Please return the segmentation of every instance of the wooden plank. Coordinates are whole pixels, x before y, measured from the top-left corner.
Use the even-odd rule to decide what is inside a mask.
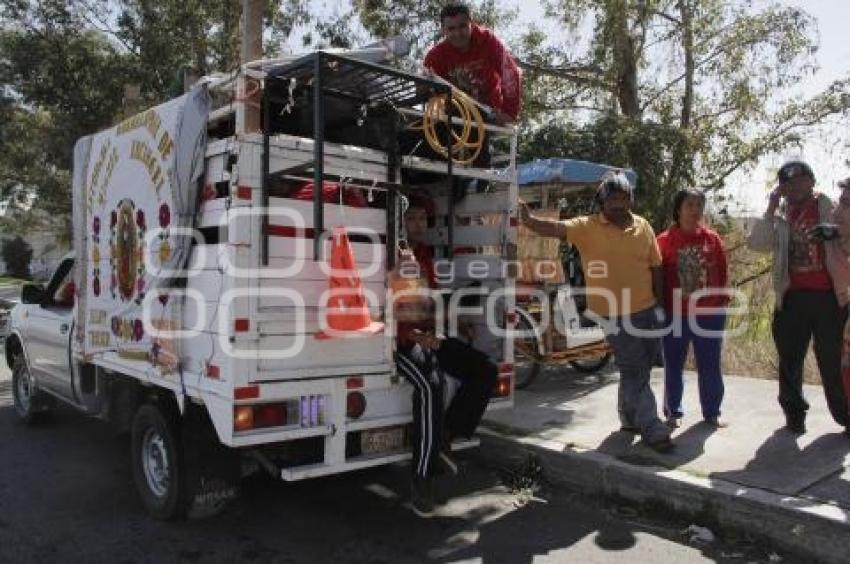
[[[209,200],[203,203],[199,211],[198,220],[198,227],[200,228],[221,226],[226,225],[227,221],[226,212],[227,214],[227,203],[224,198],[216,198],[218,199]]]
[[[325,143],[324,173],[368,181],[387,182],[387,161],[384,153],[359,147]],[[313,161],[313,141],[308,139],[279,135],[270,138],[270,171],[273,173],[305,165]],[[262,136],[246,136],[240,146],[240,183],[247,182],[258,187],[261,178]]]
[[[348,145],[329,142],[325,142],[324,151],[325,155],[338,156],[370,162],[387,166],[388,158],[384,152],[353,145]],[[314,139],[281,134],[270,137],[270,144],[273,149],[284,149],[312,154],[314,149]],[[262,146],[262,135],[245,135],[244,141],[249,144]]]
[[[372,208],[358,208],[350,206],[331,204],[324,204],[324,221],[327,228],[339,225],[350,227],[354,231],[368,230],[384,236],[387,232],[387,218],[385,210]],[[314,227],[313,216],[313,202],[274,197],[269,199],[270,213],[269,224],[274,225],[294,226],[309,228]],[[290,214],[294,214],[298,217],[296,225],[296,219]],[[275,214],[275,208],[282,210]]]
[[[455,205],[455,215],[461,216],[468,215],[473,215],[485,213],[506,213],[515,206],[511,206],[509,190],[501,189],[485,193],[477,193],[469,194],[462,200]],[[448,198],[436,198],[434,202],[435,212],[438,215],[448,215]]]
[[[506,262],[501,257],[497,257],[486,255],[461,255],[455,257],[452,262],[454,276],[460,278],[476,280],[477,279],[500,279],[505,278],[505,270]]]
[[[205,169],[205,184],[210,185],[214,185],[215,183],[230,179],[230,175],[225,172],[226,156],[221,154],[206,158]]]
[[[389,341],[383,333],[373,336],[364,336],[352,338],[339,338],[323,340],[310,337],[302,338],[295,336],[275,336],[261,337],[257,345],[258,359],[258,367],[261,372],[260,378],[269,377],[265,372],[280,372],[297,369],[329,369],[342,370],[356,366],[381,366],[387,363]],[[298,351],[289,358],[271,358],[272,355],[283,355],[290,351]],[[280,373],[272,378],[281,378]]]
[[[313,258],[313,238],[269,237],[269,256],[275,258],[298,259],[305,260]],[[382,244],[358,243],[354,242],[351,246],[355,261],[361,271],[367,268],[374,270],[386,268],[386,246]],[[324,257],[330,257],[330,240],[326,238],[324,248]]]
[[[468,167],[456,165],[453,169],[453,175],[466,178],[476,178],[493,182],[499,183],[516,184],[516,169],[510,168],[501,170],[493,169],[495,170]],[[443,162],[412,156],[404,156],[402,159],[402,167],[410,169],[431,172],[442,174],[446,174],[446,164]]]
[[[481,246],[490,246],[501,245],[505,240],[505,230],[500,226],[487,226],[459,226],[454,228],[454,246],[470,246],[474,247]],[[428,230],[428,242],[433,245],[441,246],[448,245],[449,241],[448,231],[448,227],[441,227]]]
[[[328,290],[328,283],[322,279],[318,281],[289,279],[268,279],[259,281],[261,290],[267,290],[284,289],[295,293],[301,298],[306,307],[322,307],[326,305],[321,300],[323,293]],[[371,307],[382,306],[386,303],[386,287],[383,281],[377,282],[367,282],[363,284],[367,301]],[[287,307],[294,307],[293,300],[285,295],[277,296],[261,296],[258,300],[258,308]]]

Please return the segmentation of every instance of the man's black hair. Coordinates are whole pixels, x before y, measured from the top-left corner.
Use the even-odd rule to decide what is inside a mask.
[[[440,22],[442,23],[445,18],[461,15],[467,16],[467,18],[471,18],[471,11],[469,6],[462,2],[453,2],[445,4],[440,13]]]

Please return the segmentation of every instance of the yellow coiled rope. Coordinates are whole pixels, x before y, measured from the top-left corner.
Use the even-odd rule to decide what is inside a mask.
[[[454,127],[450,128],[453,141],[451,148],[451,157],[454,162],[460,164],[469,164],[476,160],[482,150],[485,136],[485,123],[476,101],[462,91],[453,88],[451,99],[453,110],[452,115],[458,117],[463,123],[460,133],[456,132]],[[433,149],[444,157],[448,157],[449,151],[444,144],[445,132],[441,135],[438,130],[439,124],[446,124],[446,111],[447,95],[441,94],[433,97],[425,104],[421,126],[417,128],[422,130],[426,140]]]

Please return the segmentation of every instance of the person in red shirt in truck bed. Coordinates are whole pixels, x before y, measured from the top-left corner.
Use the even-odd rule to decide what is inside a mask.
[[[431,48],[425,57],[424,66],[435,74],[443,78],[481,103],[492,108],[491,121],[501,125],[516,122],[521,109],[521,73],[510,52],[492,31],[473,22],[469,7],[462,3],[448,3],[440,12],[441,23],[444,39]]]

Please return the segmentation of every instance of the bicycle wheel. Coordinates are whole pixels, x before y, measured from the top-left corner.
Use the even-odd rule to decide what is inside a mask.
[[[595,373],[603,369],[608,364],[612,357],[612,353],[606,353],[604,356],[596,358],[573,360],[575,361],[569,361],[569,365],[578,372],[589,374]]]
[[[539,373],[543,365],[534,356],[542,356],[544,352],[535,321],[530,314],[520,308],[516,308],[517,316],[517,322],[515,330],[521,334],[514,339],[515,389],[524,389],[531,385]]]

